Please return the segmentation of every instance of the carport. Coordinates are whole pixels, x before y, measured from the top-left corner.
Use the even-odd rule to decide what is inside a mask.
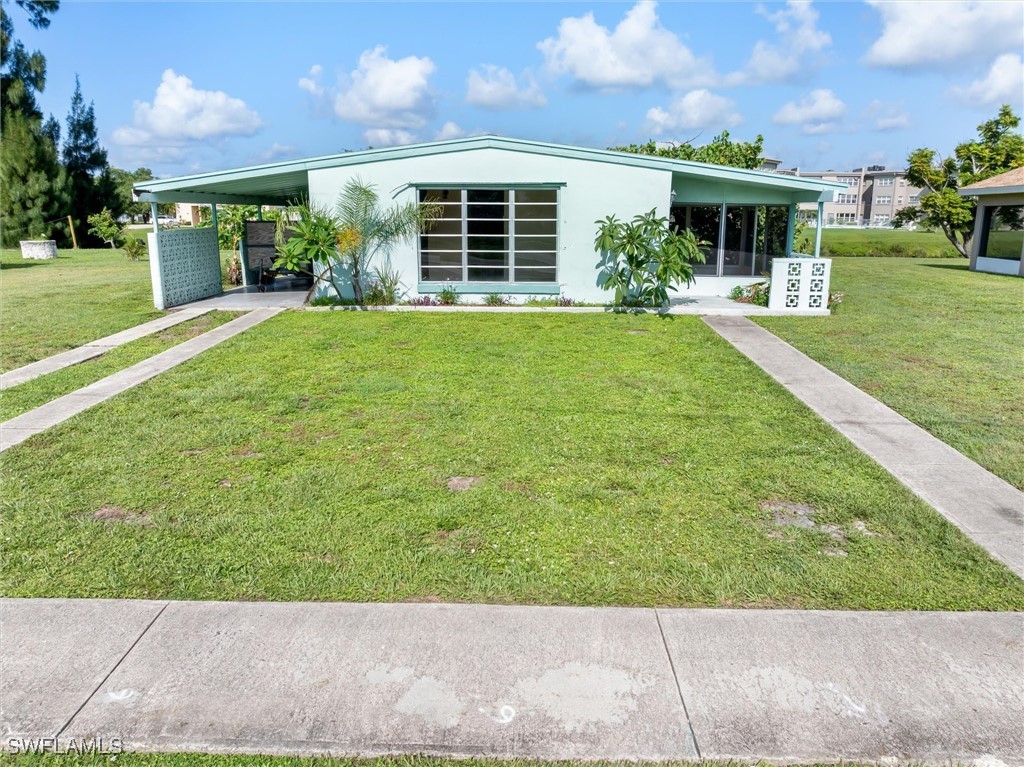
[[[289,162],[250,168],[213,172],[188,177],[140,182],[134,189],[135,199],[151,203],[153,231],[149,236],[149,256],[155,308],[164,309],[219,295],[224,292],[219,246],[218,205],[256,205],[258,210],[257,219],[262,222],[262,206],[283,206],[308,195],[308,174],[304,163]],[[212,227],[171,229],[159,227],[156,206],[161,203],[186,203],[212,206]],[[268,229],[272,233],[273,223],[268,222],[249,227],[242,247],[243,285],[237,293],[257,292],[245,245],[251,237],[265,249]]]

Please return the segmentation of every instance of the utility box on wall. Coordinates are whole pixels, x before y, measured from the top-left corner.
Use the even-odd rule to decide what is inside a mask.
[[[827,313],[828,305],[831,264],[831,259],[807,257],[808,258],[774,258],[772,264],[771,283],[768,308],[775,310],[815,310]]]

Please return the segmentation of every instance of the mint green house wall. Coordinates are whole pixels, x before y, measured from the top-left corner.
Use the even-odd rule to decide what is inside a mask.
[[[598,257],[593,248],[595,221],[612,213],[623,219],[653,209],[667,217],[671,199],[672,171],[616,165],[605,162],[547,156],[494,148],[477,148],[460,152],[367,162],[354,166],[309,170],[308,178],[310,199],[320,203],[332,204],[347,181],[356,177],[375,185],[384,203],[403,203],[417,200],[414,184],[488,185],[550,183],[559,185],[558,287],[552,290],[537,284],[509,284],[481,289],[466,284],[465,291],[496,292],[522,296],[561,292],[575,300],[594,301],[608,300],[609,294],[598,286]],[[404,288],[410,297],[420,294],[417,248],[415,242],[398,246],[391,256],[391,265],[401,273]]]

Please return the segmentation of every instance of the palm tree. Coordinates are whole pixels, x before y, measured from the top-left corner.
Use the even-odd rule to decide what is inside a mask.
[[[374,258],[388,256],[397,243],[413,239],[419,232],[429,229],[442,212],[440,206],[431,202],[423,203],[411,202],[385,209],[381,205],[376,188],[356,177],[346,183],[332,210],[307,201],[296,206],[299,214],[297,221],[289,225],[291,238],[279,244],[277,266],[311,274],[317,282],[329,284],[338,297],[342,297],[333,271],[339,262],[349,268],[356,304],[363,304],[362,279]]]

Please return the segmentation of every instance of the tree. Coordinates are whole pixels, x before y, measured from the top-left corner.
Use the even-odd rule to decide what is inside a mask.
[[[94,235],[104,242],[109,244],[112,249],[116,247],[116,240],[122,236],[122,232],[121,228],[116,221],[108,208],[103,208],[100,213],[93,214],[88,217],[88,222],[90,225],[89,233]]]
[[[419,232],[430,228],[441,213],[440,205],[430,202],[422,204],[412,202],[386,209],[382,208],[376,188],[356,178],[347,181],[333,209],[308,202],[297,206],[298,220],[290,223],[286,217],[281,218],[279,231],[286,230],[291,238],[278,237],[278,257],[274,267],[310,274],[316,283],[329,284],[339,300],[343,298],[336,269],[339,264],[348,270],[356,303],[363,304],[363,278],[375,257],[387,255],[397,243],[414,238]]]
[[[69,207],[65,172],[58,160],[56,147],[43,133],[40,118],[9,110],[4,116],[0,154],[0,220],[2,227],[0,238],[4,246],[11,246],[28,237],[65,238],[66,232],[63,220]]]
[[[56,140],[59,136],[52,119],[44,126],[36,95],[44,90],[46,79],[45,57],[38,51],[29,52],[14,36],[14,28],[7,0],[0,0],[0,222],[2,226],[0,241],[9,246],[28,236],[50,236],[63,229],[53,225],[66,213],[66,178],[57,158]],[[59,7],[59,0],[16,0],[16,4],[27,13],[29,23],[38,29],[48,28],[51,16]]]
[[[141,167],[133,171],[110,167],[110,173],[118,203],[118,208],[122,213],[131,217],[134,222],[138,218],[145,218],[150,212],[150,203],[133,200],[133,185],[138,182],[154,179],[152,172],[149,168]]]
[[[76,83],[66,124],[66,135],[62,155],[68,178],[71,201],[71,211],[76,227],[82,227],[90,215],[108,206],[115,218],[121,214],[114,181],[109,170],[106,150],[101,147],[98,140],[94,107],[91,101],[87,106],[82,95],[79,78],[76,74]]]
[[[679,143],[673,142],[661,145],[652,140],[645,144],[613,147],[612,150],[659,157],[708,163],[750,169],[757,169],[763,164],[763,137],[759,134],[753,142],[732,141],[728,131],[724,131],[712,139],[711,143],[701,146],[694,146],[690,140]]]
[[[1007,105],[1003,105],[995,118],[978,125],[978,139],[964,142],[956,146],[952,155],[943,159],[931,148],[918,148],[908,156],[907,180],[913,185],[927,190],[920,195],[918,207],[903,208],[894,218],[893,227],[899,227],[912,222],[940,230],[963,257],[969,257],[976,216],[976,201],[958,194],[959,188],[1024,165],[1024,137],[1014,130],[1020,125],[1020,117]]]
[[[602,287],[607,290],[614,290],[616,303],[623,306],[661,306],[669,302],[668,290],[693,281],[693,263],[704,263],[705,257],[692,230],[670,228],[667,217],[658,217],[655,209],[645,214],[637,215],[629,222],[621,222],[613,215],[597,221],[598,231],[595,241],[595,248],[602,256]]]

